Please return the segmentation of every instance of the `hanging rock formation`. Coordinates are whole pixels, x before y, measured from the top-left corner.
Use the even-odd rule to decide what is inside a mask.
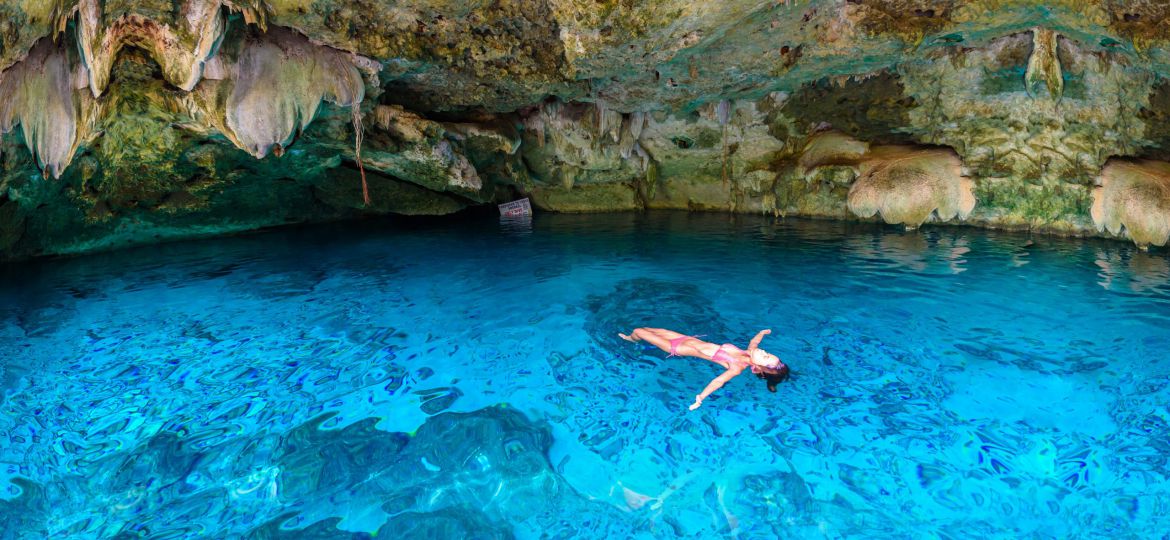
[[[149,52],[160,65],[164,79],[180,89],[190,91],[200,81],[205,66],[223,37],[226,26],[225,14],[218,0],[184,0],[175,13],[175,20],[158,21],[136,13],[123,14],[111,20],[111,4],[96,0],[79,0],[76,19],[77,37],[83,61],[88,69],[90,89],[95,97],[100,97],[108,85],[112,67],[122,49],[127,46],[139,47]]]
[[[1125,236],[1156,245],[1157,230],[1108,205],[1123,198],[1107,163],[1170,159],[1170,34],[1163,25],[1170,7],[1138,1],[1040,2],[1028,0],[808,0],[777,2],[505,0],[488,4],[221,0],[0,0],[0,234],[3,259],[72,252],[305,221],[348,218],[371,213],[444,213],[528,195],[539,208],[554,211],[680,209],[856,219],[864,214],[913,227],[930,219],[1061,234]],[[1123,207],[1156,213],[1158,206],[1127,187]]]
[[[0,74],[0,133],[10,133],[19,125],[25,142],[45,177],[59,178],[71,161],[79,145],[88,136],[97,104],[78,95],[77,89],[85,88],[86,69],[75,62],[69,49],[48,39],[42,39],[32,49],[24,61]]]
[[[1025,81],[1027,92],[1034,97],[1041,95],[1039,88],[1043,84],[1044,91],[1049,98],[1059,100],[1062,95],[1064,82],[1058,55],[1058,35],[1053,30],[1045,28],[1034,28],[1032,32],[1032,51],[1029,57],[1025,75]]]
[[[933,217],[944,221],[956,218],[966,219],[976,205],[973,193],[974,182],[962,176],[962,165],[957,155],[949,149],[927,149],[891,146],[876,148],[861,161],[860,177],[851,186],[847,199],[849,210],[861,217],[871,217],[877,213],[889,224],[903,224],[910,229],[916,228]]]
[[[1154,161],[1133,162],[1120,160],[1111,160],[1104,168],[1098,180],[1099,186],[1093,190],[1092,218],[1098,230],[1107,230],[1114,235],[1125,235],[1143,248],[1153,245],[1164,246],[1170,238],[1170,163]]]
[[[343,107],[358,107],[364,97],[365,85],[360,73],[349,55],[331,48],[315,45],[299,34],[282,28],[273,28],[255,38],[246,38],[235,55],[221,54],[217,60],[214,76],[223,81],[206,81],[197,88],[191,102],[197,113],[192,115],[206,118],[209,123],[237,146],[257,158],[263,158],[273,151],[279,154],[314,120],[323,101]]]

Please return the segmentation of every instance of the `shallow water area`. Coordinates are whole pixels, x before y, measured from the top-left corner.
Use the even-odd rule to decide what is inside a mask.
[[[1169,530],[1170,472],[1170,255],[1111,241],[1054,239],[944,226],[909,232],[875,225],[675,213],[538,216],[529,223],[474,216],[460,221],[382,221],[301,228],[9,266],[0,273],[0,538],[365,538],[706,537],[765,538],[1152,537]],[[686,406],[721,369],[705,360],[675,357],[616,337],[636,326],[664,327],[742,346],[762,327],[774,330],[762,346],[790,363],[795,375],[773,394],[751,375],[737,377],[693,413]]]

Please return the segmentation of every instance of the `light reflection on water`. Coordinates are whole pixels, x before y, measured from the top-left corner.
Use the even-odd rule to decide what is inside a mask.
[[[869,225],[666,213],[536,217],[529,222],[496,221],[379,223],[299,229],[8,267],[0,278],[0,537],[336,537],[342,532],[414,538],[593,537],[1140,537],[1168,529],[1160,509],[1170,504],[1167,476],[1170,382],[1170,267],[1165,251],[1143,252],[1120,242],[1058,240],[953,227],[908,232]],[[763,345],[793,365],[795,377],[772,395],[750,377],[737,378],[692,414],[688,400],[717,372],[706,362],[674,358],[618,340],[615,333],[638,325],[662,326],[741,343],[765,325],[775,331]]]

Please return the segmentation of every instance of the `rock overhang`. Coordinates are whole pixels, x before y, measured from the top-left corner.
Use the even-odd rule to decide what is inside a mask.
[[[978,205],[961,215],[973,223],[1077,234],[1097,233],[1089,207],[1109,159],[1170,159],[1165,77],[1170,57],[1162,46],[1170,36],[1157,22],[1168,8],[1154,2],[835,0],[701,3],[674,1],[377,1],[58,0],[44,3],[3,2],[6,25],[0,26],[0,89],[6,92],[0,127],[6,131],[0,205],[23,230],[2,247],[11,256],[66,251],[70,242],[88,245],[128,221],[164,223],[158,212],[213,226],[233,214],[229,207],[265,208],[261,202],[232,200],[265,191],[239,183],[272,184],[293,177],[310,212],[273,209],[232,226],[346,217],[404,207],[378,196],[402,198],[405,184],[433,194],[437,213],[528,193],[547,209],[576,211],[645,208],[721,209],[851,218],[847,195],[862,172],[861,162],[811,170],[798,166],[807,143],[829,130],[865,144],[949,148],[958,158]],[[374,175],[367,202],[348,171],[357,162]],[[140,167],[127,167],[120,154],[135,155]]]

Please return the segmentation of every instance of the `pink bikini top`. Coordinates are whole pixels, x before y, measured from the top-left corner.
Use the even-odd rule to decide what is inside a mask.
[[[718,362],[723,362],[729,367],[732,365],[737,365],[745,367],[750,367],[753,373],[758,373],[759,369],[756,365],[740,359],[745,351],[729,343],[725,343],[718,348],[716,352],[712,355],[712,360]]]

